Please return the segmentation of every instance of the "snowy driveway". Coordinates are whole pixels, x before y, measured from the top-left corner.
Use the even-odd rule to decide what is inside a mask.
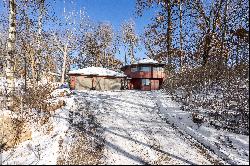
[[[107,164],[114,164],[118,165],[131,164],[214,164],[214,160],[204,155],[204,151],[198,148],[167,123],[159,115],[159,111],[156,106],[157,101],[153,96],[153,92],[131,91],[102,92],[92,91],[79,92],[77,96],[85,98],[91,105],[91,109],[96,112],[96,116],[98,121],[104,129],[104,135],[105,142],[104,155],[102,163]]]

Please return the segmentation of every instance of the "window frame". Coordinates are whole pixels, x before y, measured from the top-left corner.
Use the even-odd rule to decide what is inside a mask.
[[[145,72],[151,72],[151,66],[140,66],[140,70],[138,71]],[[142,70],[146,68],[148,70]]]
[[[150,86],[150,79],[141,79],[141,82],[142,86]]]
[[[138,67],[136,66],[132,67],[131,68],[131,72],[137,72],[138,71]]]
[[[163,68],[161,67],[153,67],[153,71],[158,72],[162,72],[163,70]]]

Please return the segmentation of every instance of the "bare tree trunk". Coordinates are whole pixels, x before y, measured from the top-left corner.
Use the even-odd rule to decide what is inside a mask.
[[[204,50],[204,51],[202,55],[202,61],[203,59],[202,65],[205,66],[206,65],[208,61],[209,55],[211,48],[211,41],[212,43],[211,39],[212,37],[209,33],[210,31],[210,29],[205,37]]]
[[[124,59],[125,57],[124,61],[125,59],[125,65],[127,65],[127,59],[126,48],[124,49],[125,55]]]
[[[167,21],[168,23],[167,27],[168,25],[167,30],[167,48],[168,60],[168,64],[171,64],[172,62],[171,50],[172,38],[172,17],[171,4],[170,0],[167,0],[167,7],[168,19]]]
[[[224,47],[225,39],[227,28],[227,16],[228,4],[228,0],[226,0],[225,4],[226,2],[224,11],[223,26],[222,39],[221,48],[221,55],[223,56]],[[225,65],[227,65],[228,59],[228,55],[225,55]]]
[[[31,54],[31,65],[32,79],[32,83],[35,84],[36,82],[36,76],[35,63],[35,56],[31,51],[32,56]]]
[[[36,75],[36,82],[38,82],[40,76],[41,68],[41,52],[42,48],[41,48],[42,32],[42,24],[44,9],[44,4],[45,0],[40,0],[38,1],[39,9],[38,24],[38,50],[37,54],[36,63],[38,69]]]
[[[24,64],[24,68],[25,72],[24,70],[24,78],[25,76],[24,81],[25,79],[24,89],[25,93],[27,89],[27,62],[26,55],[24,55],[24,62],[25,60]]]
[[[109,67],[109,55],[107,53],[107,56],[104,49],[104,53],[105,65],[104,67]]]
[[[8,37],[7,46],[8,53],[6,59],[7,60],[6,69],[7,87],[7,94],[11,96],[9,96],[7,106],[10,107],[13,105],[13,100],[12,96],[15,89],[14,74],[14,61],[13,63],[14,57],[15,48],[16,34],[16,1],[14,0],[9,0],[9,33]]]
[[[179,0],[179,5],[180,19],[180,69],[181,71],[184,64],[184,58],[182,54],[183,50],[183,42],[182,27],[182,0]]]
[[[67,53],[68,49],[67,51],[67,46],[64,47],[63,56],[64,54],[63,60],[63,64],[61,78],[61,83],[64,83],[65,79],[65,75],[67,62]]]
[[[100,67],[100,53],[97,53],[97,58],[96,67]]]
[[[238,65],[239,63],[239,50],[240,40],[239,36],[237,36],[237,40],[236,51],[235,64]]]
[[[131,64],[135,62],[134,55],[134,48],[133,44],[131,44],[130,57],[131,63],[130,61]]]

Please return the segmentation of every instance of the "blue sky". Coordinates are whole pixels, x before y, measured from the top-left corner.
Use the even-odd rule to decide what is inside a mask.
[[[99,21],[109,21],[113,24],[116,29],[119,28],[122,22],[131,18],[135,20],[137,24],[136,23],[136,27],[138,32],[142,32],[145,25],[147,25],[147,24],[151,17],[149,13],[150,12],[145,12],[145,14],[143,17],[135,18],[135,10],[136,0],[65,0],[65,5],[63,0],[56,0],[56,2],[54,5],[55,13],[56,11],[57,16],[61,17],[63,10],[64,7],[69,10],[73,9],[80,10],[81,8],[85,8],[85,12],[86,10],[88,16],[94,21],[98,22]]]
[[[111,22],[115,30],[119,30],[120,27],[123,21],[127,20],[132,19],[135,21],[136,25],[136,30],[139,35],[144,32],[144,28],[150,21],[151,16],[152,18],[152,11],[148,11],[142,16],[144,17],[136,17],[135,13],[136,5],[136,0],[65,0],[64,4],[64,0],[56,0],[56,3],[52,3],[55,10],[55,12],[58,17],[62,17],[64,6],[69,11],[74,9],[78,11],[84,8],[86,12],[86,13],[90,18],[92,20],[96,22]],[[139,58],[144,58],[145,56],[145,50],[142,44],[139,51],[138,49],[135,57]],[[120,49],[121,52],[116,54],[119,59],[124,61],[124,49]]]
[[[147,10],[142,17],[136,17],[135,13],[136,5],[136,0],[44,0],[48,2],[53,6],[48,8],[49,12],[55,12],[55,15],[59,18],[63,18],[63,11],[65,6],[67,11],[75,10],[78,11],[84,8],[86,13],[92,21],[97,22],[111,22],[115,30],[119,30],[120,27],[123,21],[128,20],[132,18],[136,24],[136,31],[139,35],[143,33],[145,27],[149,23],[153,13],[153,9],[152,11]],[[140,47],[142,49],[137,49],[137,53],[135,55],[136,58],[145,58],[145,49],[142,44]],[[117,54],[118,59],[124,61],[124,50],[122,47],[120,50],[121,52]],[[3,2],[0,0],[0,13],[7,12],[6,7],[3,7]],[[51,24],[48,26],[52,26]]]

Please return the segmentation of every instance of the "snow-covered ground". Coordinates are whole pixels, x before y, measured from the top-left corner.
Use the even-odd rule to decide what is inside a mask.
[[[218,130],[212,127],[205,122],[205,123],[199,125],[193,122],[191,114],[185,111],[180,110],[180,105],[177,103],[172,101],[170,96],[167,95],[162,92],[158,91],[159,92],[154,92],[154,96],[157,100],[157,104],[159,108],[160,112],[170,123],[178,128],[178,130],[184,133],[197,141],[206,147],[211,150],[217,155],[228,163],[233,165],[238,164],[242,165],[243,164],[249,164],[249,136],[231,133],[227,131],[223,130]]]
[[[26,141],[13,150],[2,153],[3,164],[57,164],[61,153],[60,146],[70,148],[73,140],[70,130],[75,123],[79,130],[83,129],[83,133],[89,133],[85,128],[91,128],[91,126],[98,126],[93,128],[96,133],[91,139],[104,144],[102,157],[98,164],[162,164],[249,164],[249,137],[217,130],[203,123],[199,128],[191,119],[189,113],[180,110],[178,104],[172,101],[170,96],[161,91],[143,92],[145,91],[83,91],[79,92],[75,91],[71,96],[59,97],[66,101],[66,106],[56,111],[50,119],[53,126],[49,134],[44,134],[40,131],[34,131],[32,134],[32,140]],[[52,96],[56,96],[58,92],[54,92]],[[85,119],[93,119],[89,122]],[[74,122],[69,122],[71,118]],[[94,120],[96,124],[91,124]]]
[[[184,124],[187,128],[191,125],[193,125],[190,130],[197,130],[198,126],[191,121],[190,116],[186,112],[182,112],[177,105],[170,100],[170,96],[164,96],[164,93],[159,91],[152,92],[132,91],[103,92],[91,91],[83,91],[77,95],[85,98],[91,103],[93,108],[96,112],[97,118],[104,128],[104,137],[106,141],[104,156],[103,160],[105,164],[187,164],[214,164],[218,163],[227,164],[245,164],[249,163],[248,157],[249,153],[249,140],[248,136],[232,134],[206,127],[200,127],[199,132],[188,132],[182,128],[173,128],[172,125],[176,126]],[[228,137],[233,139],[232,147],[225,142]],[[214,146],[214,143],[221,143],[220,147]],[[199,144],[205,145],[206,149],[202,146],[196,146]],[[163,108],[158,108],[161,102]],[[177,119],[177,115],[182,117]],[[209,150],[215,151],[215,154]],[[163,114],[161,111],[165,111]]]
[[[156,100],[151,96],[151,92],[132,91],[114,92],[104,92],[102,93],[94,91],[90,92],[82,93],[93,105],[94,103],[97,113],[98,120],[102,125],[104,129],[105,146],[103,162],[106,164],[181,164],[211,164],[211,162],[197,149],[181,138],[179,134],[168,124],[161,119],[158,114],[156,104]]]
[[[5,151],[1,154],[1,161],[3,165],[7,164],[8,165],[38,165],[49,164],[53,165],[57,164],[57,160],[59,156],[59,143],[61,139],[66,144],[71,141],[69,139],[66,135],[70,125],[68,121],[69,114],[69,110],[73,110],[73,98],[68,98],[70,99],[66,99],[67,105],[62,109],[56,110],[53,116],[49,117],[49,121],[45,125],[41,126],[37,123],[31,121],[30,126],[32,133],[32,139],[19,144],[16,148]],[[35,117],[35,111],[32,116]]]

